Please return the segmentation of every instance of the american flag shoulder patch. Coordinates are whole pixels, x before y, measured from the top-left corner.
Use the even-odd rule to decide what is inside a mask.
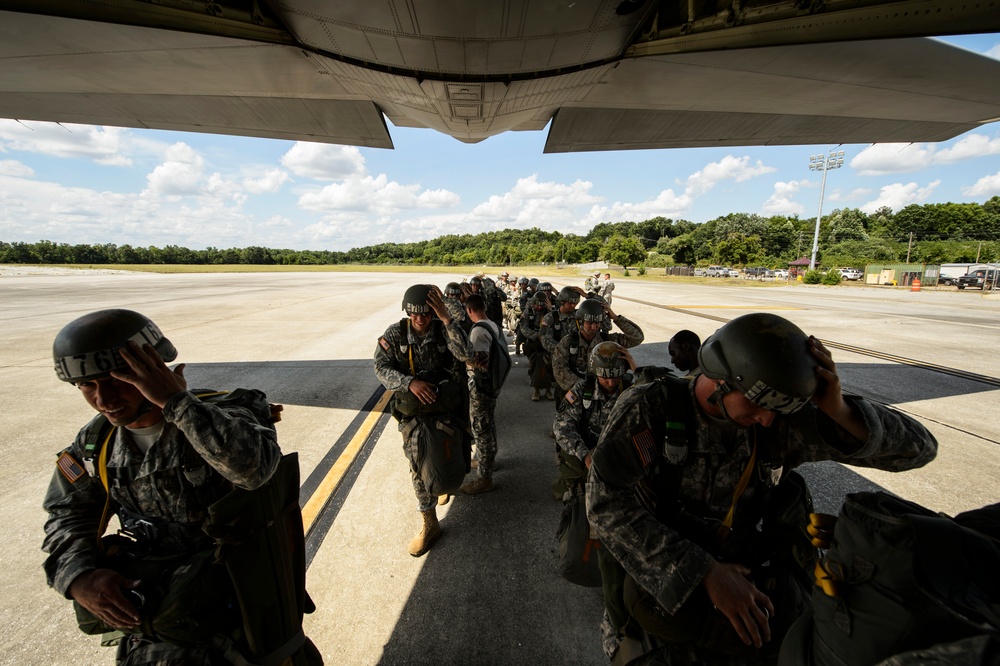
[[[380,337],[378,341],[379,345],[385,350],[388,351],[390,347],[389,343],[388,343],[384,337]]]
[[[69,452],[64,452],[57,458],[57,467],[63,475],[70,483],[74,483],[86,473],[84,469]]]
[[[574,392],[571,390],[566,393],[564,397],[570,404],[574,404],[576,400],[576,396]]]
[[[632,442],[638,453],[644,467],[649,466],[656,459],[656,449],[653,437],[649,428],[637,434],[632,436]]]

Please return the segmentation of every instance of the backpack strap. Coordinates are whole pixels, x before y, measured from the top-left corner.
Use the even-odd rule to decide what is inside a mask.
[[[84,464],[89,474],[98,478],[105,490],[106,499],[97,533],[98,545],[102,545],[101,539],[109,524],[111,515],[110,484],[108,470],[108,461],[113,444],[113,439],[118,428],[102,415],[98,415],[88,424],[84,437]],[[200,400],[213,402],[212,398],[220,398],[231,395],[230,391],[200,391],[194,395]],[[270,420],[272,424],[280,419],[280,413],[283,409],[282,405],[269,404],[270,412]],[[182,466],[186,471],[192,463],[191,454],[186,452]],[[239,389],[233,394],[239,394],[241,390]]]

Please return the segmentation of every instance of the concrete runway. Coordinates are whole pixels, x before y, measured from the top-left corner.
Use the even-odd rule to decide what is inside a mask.
[[[3,452],[0,511],[4,525],[4,571],[0,579],[0,611],[5,622],[0,664],[68,665],[113,663],[113,653],[77,630],[70,604],[46,587],[41,567],[42,501],[58,453],[93,414],[74,388],[58,382],[52,369],[51,338],[70,319],[96,309],[125,306],[150,316],[178,348],[191,388],[260,388],[286,408],[277,429],[283,450],[299,452],[305,501],[358,428],[379,389],[370,362],[377,337],[401,317],[400,302],[405,287],[418,282],[446,283],[464,276],[378,273],[272,273],[173,275],[76,273],[72,274],[0,276],[0,391],[7,406],[0,417],[0,448]],[[477,497],[460,497],[439,513],[446,534],[425,558],[410,558],[405,548],[419,525],[396,424],[385,416],[313,529],[308,588],[319,609],[307,619],[307,631],[330,664],[604,664],[597,631],[602,609],[598,590],[573,586],[556,575],[556,531],[561,507],[548,490],[555,473],[552,441],[546,435],[554,410],[553,402],[530,403],[524,356],[517,361],[499,402],[498,491]],[[728,281],[704,285],[653,284],[618,278],[613,309],[642,325],[647,339],[634,353],[639,364],[669,364],[666,343],[676,330],[687,327],[705,338],[725,320],[751,311],[776,311],[822,339],[861,349],[833,351],[846,389],[898,407],[922,421],[940,440],[939,458],[923,469],[898,475],[827,464],[804,468],[822,509],[835,511],[844,493],[877,486],[949,514],[1000,500],[1000,383],[940,373],[894,357],[1000,378],[1000,300],[969,291],[900,291],[863,287],[759,287]],[[584,274],[552,277],[555,284],[582,284]]]

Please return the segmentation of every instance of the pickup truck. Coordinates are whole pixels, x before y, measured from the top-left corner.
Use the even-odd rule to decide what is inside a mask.
[[[982,290],[992,289],[996,289],[1000,280],[1000,270],[996,269],[980,269],[959,277],[956,286],[961,290],[967,287],[978,288]]]
[[[727,277],[729,269],[725,267],[712,265],[708,267],[705,273],[706,277]]]
[[[849,267],[843,267],[838,269],[843,280],[854,281],[860,280],[862,276],[862,272],[858,269]]]

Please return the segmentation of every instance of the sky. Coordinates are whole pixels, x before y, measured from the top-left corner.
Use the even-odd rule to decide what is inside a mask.
[[[470,146],[435,131],[389,126],[395,150],[191,133],[8,120],[0,118],[0,241],[181,246],[193,249],[258,246],[304,250],[344,250],[381,243],[421,241],[442,235],[531,228],[583,235],[600,222],[640,221],[659,216],[701,223],[734,212],[816,218],[820,203],[821,172],[809,171],[809,157],[843,149],[844,166],[828,172],[823,202],[824,215],[838,208],[858,208],[869,213],[885,205],[897,211],[912,203],[982,203],[1000,193],[1000,123],[992,123],[942,143],[759,147],[621,151],[544,155],[545,132],[508,132]],[[1000,60],[1000,34],[944,38],[942,40]]]

